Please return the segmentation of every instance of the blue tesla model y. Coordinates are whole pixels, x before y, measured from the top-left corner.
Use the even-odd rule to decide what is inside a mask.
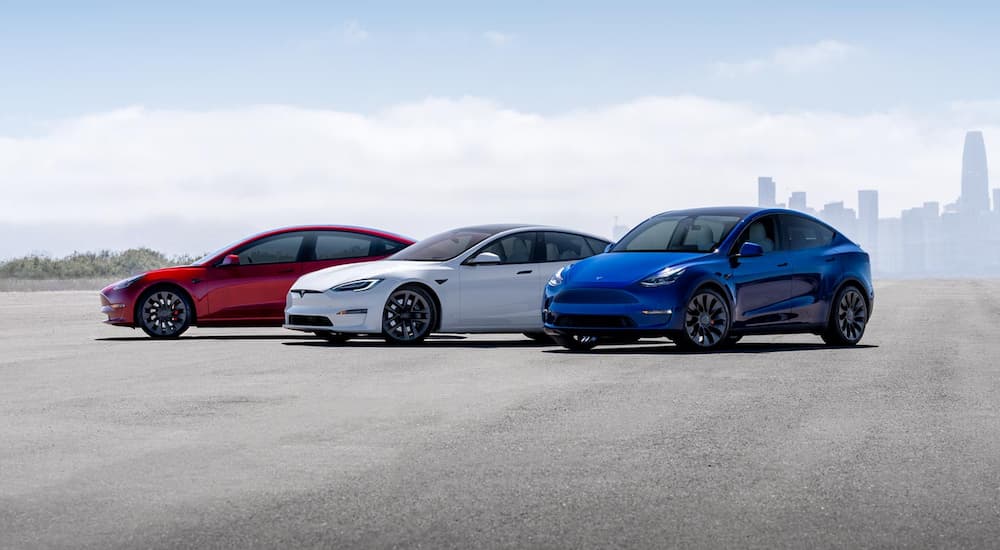
[[[673,211],[659,214],[640,224],[602,254],[585,259],[559,270],[546,284],[542,313],[546,331],[561,345],[572,350],[587,350],[603,342],[621,342],[649,336],[667,336],[682,348],[707,351],[732,344],[748,334],[809,333],[820,335],[827,344],[845,346],[859,343],[871,314],[874,296],[868,254],[833,227],[800,212],[776,208],[724,207]]]

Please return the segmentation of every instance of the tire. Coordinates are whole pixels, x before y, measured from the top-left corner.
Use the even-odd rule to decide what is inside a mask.
[[[842,288],[837,294],[832,306],[827,328],[821,336],[826,344],[840,346],[852,346],[857,344],[863,336],[868,320],[868,307],[861,290],[851,284]]]
[[[549,344],[553,343],[553,338],[546,334],[542,332],[527,332],[522,334],[532,340],[539,343],[544,344]]]
[[[427,291],[417,286],[403,286],[393,291],[387,300],[382,313],[382,335],[388,343],[401,345],[416,344],[422,342],[430,333],[436,325],[438,313],[435,302]]]
[[[599,342],[598,337],[594,336],[568,335],[558,335],[552,337],[556,344],[572,351],[588,351],[594,348]]]
[[[724,346],[727,341],[731,324],[730,308],[727,301],[717,292],[708,288],[702,288],[695,292],[686,305],[684,312],[684,327],[674,341],[682,349],[700,351],[709,351],[718,349]]]
[[[320,337],[324,339],[332,344],[343,344],[347,342],[351,337],[350,335],[344,333],[340,333],[329,331],[316,331],[315,334]]]
[[[184,292],[174,287],[160,287],[149,289],[140,296],[136,310],[136,324],[150,337],[156,339],[166,339],[177,338],[190,327],[194,312],[190,300]]]

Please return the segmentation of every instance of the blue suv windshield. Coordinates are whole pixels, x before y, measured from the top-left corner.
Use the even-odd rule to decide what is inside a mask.
[[[614,246],[611,252],[711,252],[717,248],[742,218],[738,216],[716,215],[687,215],[679,213],[653,217],[635,228]]]

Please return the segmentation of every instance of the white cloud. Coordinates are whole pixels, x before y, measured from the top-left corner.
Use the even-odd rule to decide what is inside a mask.
[[[823,40],[812,44],[788,47],[776,49],[769,57],[751,59],[740,62],[720,62],[715,65],[716,75],[722,77],[735,77],[754,74],[774,69],[789,73],[799,73],[824,67],[840,62],[860,50],[858,47],[835,40]]]
[[[0,138],[0,222],[12,225],[69,223],[95,227],[165,220],[176,225],[253,228],[326,221],[376,226],[419,237],[454,226],[482,222],[521,221],[569,225],[608,235],[614,215],[630,225],[658,211],[692,206],[755,203],[757,175],[775,176],[781,201],[792,190],[808,190],[811,206],[841,199],[853,205],[858,188],[880,188],[883,216],[930,199],[947,203],[958,195],[962,140],[966,119],[947,109],[935,117],[889,112],[853,116],[826,112],[774,113],[743,104],[688,97],[652,97],[597,109],[546,116],[512,110],[482,99],[436,99],[399,105],[373,115],[280,106],[262,106],[218,111],[169,111],[135,107],[64,120],[40,136]],[[215,234],[177,244],[179,232],[165,224],[159,241],[141,243],[170,250],[202,251],[230,237]],[[1000,160],[1000,121],[982,126],[992,158]],[[60,252],[60,247],[33,243],[32,247]]]
[[[513,39],[513,35],[493,30],[483,33],[483,38],[490,44],[495,47],[502,47],[508,45]]]
[[[341,30],[341,36],[344,41],[349,44],[358,44],[368,39],[369,33],[362,27],[358,21],[350,20],[344,24]]]

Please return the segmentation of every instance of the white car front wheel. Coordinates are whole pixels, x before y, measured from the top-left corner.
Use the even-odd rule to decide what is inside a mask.
[[[411,344],[418,343],[425,339],[435,325],[437,313],[435,303],[427,291],[417,286],[404,286],[393,291],[386,302],[382,316],[382,333],[388,343],[397,344]]]

